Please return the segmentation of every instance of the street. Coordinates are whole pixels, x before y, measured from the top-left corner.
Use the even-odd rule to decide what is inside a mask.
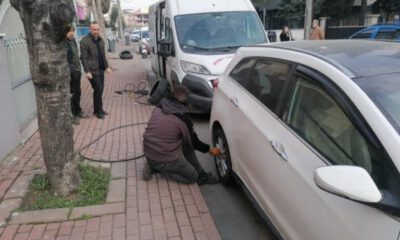
[[[220,183],[216,185],[206,185],[201,187],[201,190],[221,236],[224,239],[236,240],[255,239],[263,239],[272,240],[276,239],[267,225],[256,211],[239,186],[234,186],[226,187]],[[211,144],[211,137],[209,129],[209,120],[208,116],[193,116],[196,131],[201,139]],[[210,155],[198,153],[199,158],[201,162],[206,170],[216,174],[215,163]]]
[[[251,203],[246,197],[244,192],[240,188],[240,186],[234,186],[226,187],[221,184],[209,185],[201,186],[201,190],[217,227],[220,234],[223,239],[238,240],[254,239],[271,240],[276,239],[271,232],[268,226],[260,216]],[[195,125],[195,129],[200,139],[207,143],[211,143],[211,137],[209,129],[209,117],[205,115],[193,115],[192,117]],[[214,161],[210,155],[197,152],[200,161],[204,168],[215,175],[217,175]],[[135,57],[140,58],[143,64],[143,68],[147,71],[151,71],[150,61],[152,56],[147,59],[141,59],[141,56],[136,53]],[[138,48],[134,45],[133,50]]]

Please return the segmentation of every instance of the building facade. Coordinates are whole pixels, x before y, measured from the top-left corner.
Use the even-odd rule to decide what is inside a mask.
[[[17,11],[11,5],[9,0],[2,0],[0,3],[0,94],[0,107],[1,111],[0,116],[0,160],[7,156],[11,152],[21,143],[31,136],[37,129],[36,113],[37,113],[35,92],[30,72],[29,61],[29,57],[25,35],[24,27]]]

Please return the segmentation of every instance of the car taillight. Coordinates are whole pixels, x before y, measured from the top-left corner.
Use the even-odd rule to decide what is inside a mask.
[[[218,88],[219,83],[219,79],[213,79],[212,81],[211,79],[211,83],[213,87],[214,88]]]

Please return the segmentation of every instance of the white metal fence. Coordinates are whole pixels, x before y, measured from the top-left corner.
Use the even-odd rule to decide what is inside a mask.
[[[12,94],[14,99],[17,116],[16,122],[18,122],[19,128],[22,129],[36,116],[36,103],[34,87],[31,78],[29,63],[29,57],[26,40],[25,39],[25,33],[22,22],[17,11],[10,6],[10,0],[0,0],[0,33],[5,34],[4,43],[5,53],[0,57],[7,62],[8,68],[9,82],[10,82]]]
[[[31,77],[29,63],[29,57],[28,53],[27,46],[25,39],[19,38],[15,38],[11,39],[5,39],[5,46],[7,53],[7,59],[9,67],[9,71],[11,79],[11,83],[12,89],[14,89],[31,80]]]

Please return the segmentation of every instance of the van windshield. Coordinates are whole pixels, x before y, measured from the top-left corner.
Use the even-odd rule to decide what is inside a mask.
[[[183,50],[199,51],[226,50],[234,49],[241,46],[255,44],[263,43],[267,42],[265,33],[256,13],[251,11],[245,12],[230,12],[208,13],[175,16],[175,21],[179,42],[179,44]]]

